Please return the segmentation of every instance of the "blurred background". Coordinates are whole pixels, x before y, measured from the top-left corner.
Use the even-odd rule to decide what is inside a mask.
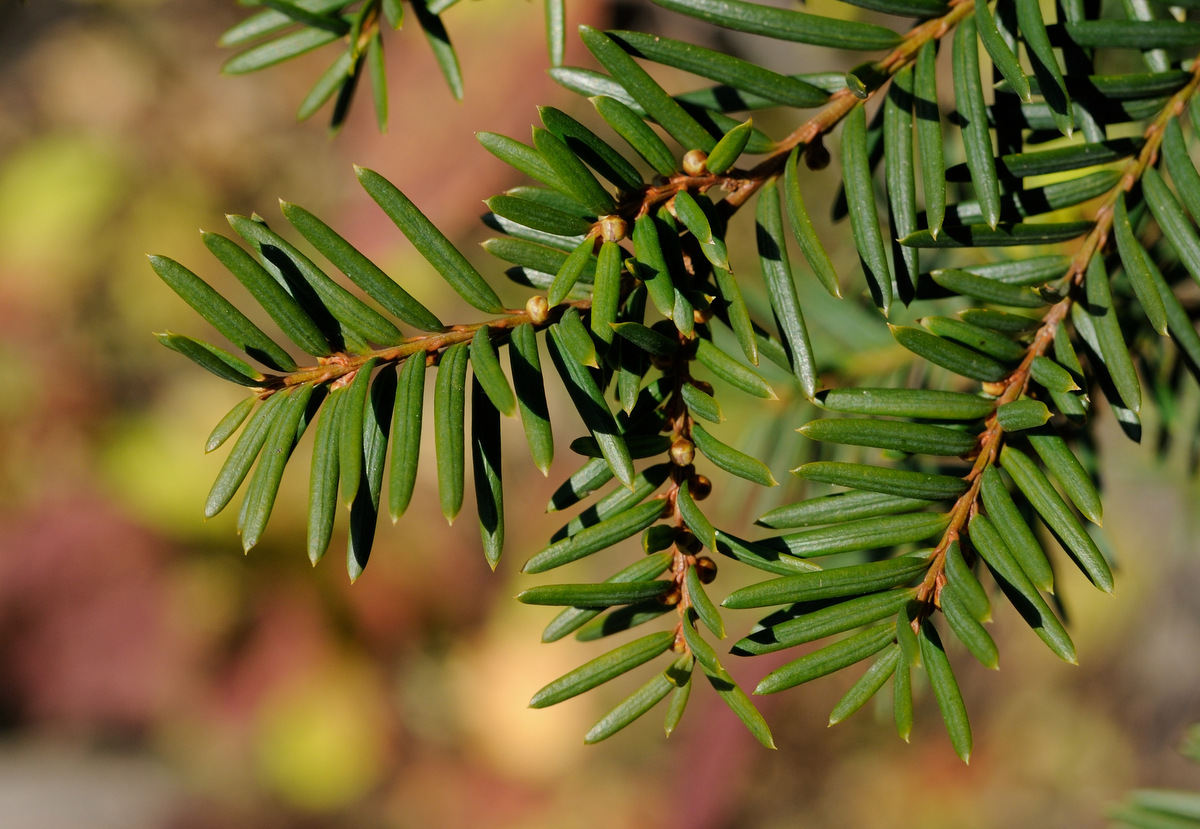
[[[381,526],[368,572],[350,587],[340,537],[315,571],[303,555],[307,448],[297,454],[263,544],[243,557],[232,514],[202,521],[202,502],[225,454],[203,455],[204,437],[240,394],[155,343],[150,332],[171,329],[203,338],[216,336],[149,269],[146,253],[173,256],[224,291],[234,284],[202,246],[197,228],[221,231],[226,212],[276,216],[276,198],[298,202],[327,220],[446,320],[475,320],[356,185],[352,163],[388,175],[468,252],[484,237],[481,200],[518,181],[473,141],[475,129],[526,137],[540,103],[590,117],[589,106],[548,79],[540,4],[527,0],[464,1],[445,14],[465,72],[466,103],[453,102],[419,33],[405,30],[387,39],[393,115],[388,135],[377,134],[365,90],[338,138],[327,136],[328,110],[297,126],[294,108],[332,56],[322,53],[248,77],[221,77],[218,35],[246,13],[227,0],[0,0],[0,824],[15,829],[208,829],[212,827],[762,827],[1102,827],[1104,807],[1135,785],[1200,787],[1200,775],[1173,751],[1188,723],[1200,718],[1200,514],[1197,488],[1178,452],[1154,453],[1154,423],[1142,448],[1103,425],[1107,539],[1121,567],[1116,598],[1108,600],[1066,571],[1061,586],[1082,666],[1061,664],[1006,607],[998,610],[999,674],[951,650],[973,721],[976,749],[969,768],[954,758],[930,694],[920,697],[912,745],[896,740],[888,706],[827,730],[827,713],[857,672],[761,700],[781,750],[763,751],[708,689],[700,687],[678,732],[665,742],[655,713],[599,747],[581,745],[587,728],[631,689],[627,682],[541,712],[525,708],[535,689],[598,652],[574,641],[541,646],[538,635],[554,611],[516,604],[520,565],[562,522],[540,508],[574,465],[564,444],[582,431],[552,382],[561,455],[548,480],[536,473],[511,422],[507,556],[493,576],[481,557],[471,505],[449,530],[438,511],[431,463],[400,527]],[[785,401],[767,412],[775,431],[758,429],[748,405],[723,427],[730,440],[776,446],[779,479],[804,449],[792,430],[804,417]],[[714,519],[730,529],[790,497],[786,485],[765,499],[718,480]],[[571,3],[571,23],[646,25],[644,4]],[[828,54],[797,67],[781,45],[727,38],[718,43],[790,71],[831,68]],[[726,659],[733,673],[749,686],[780,661]],[[629,560],[620,549],[574,573],[603,577]],[[660,11],[665,33],[698,37],[697,29]],[[718,597],[751,578],[729,566]],[[728,613],[734,638],[748,630],[754,615]],[[522,305],[524,290],[506,284],[504,300]],[[762,126],[779,135],[791,126],[765,116]],[[567,63],[588,63],[572,37]],[[862,359],[897,359],[884,344]],[[837,261],[853,266],[853,251],[834,250]]]

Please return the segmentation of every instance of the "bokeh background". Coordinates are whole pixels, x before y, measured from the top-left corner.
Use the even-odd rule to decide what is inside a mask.
[[[243,557],[231,514],[203,522],[200,507],[224,454],[203,455],[204,437],[239,394],[153,342],[152,330],[214,335],[148,268],[145,253],[171,255],[223,289],[234,286],[203,248],[196,227],[221,231],[226,211],[274,216],[279,196],[308,207],[369,253],[445,319],[474,320],[355,184],[352,163],[387,174],[467,251],[485,237],[480,200],[518,181],[472,139],[482,129],[523,137],[545,102],[579,114],[590,108],[546,77],[540,4],[525,0],[464,1],[445,15],[463,62],[467,101],[453,103],[418,32],[388,38],[393,120],[389,134],[378,135],[364,94],[339,137],[329,138],[322,118],[297,126],[294,107],[331,57],[325,53],[248,77],[221,77],[217,36],[245,13],[228,0],[0,0],[0,824],[15,829],[208,829],[212,827],[756,827],[1102,827],[1104,807],[1135,785],[1197,787],[1200,775],[1173,751],[1187,723],[1200,718],[1200,582],[1198,492],[1181,451],[1154,452],[1154,423],[1142,448],[1103,428],[1107,539],[1121,567],[1116,599],[1103,598],[1070,572],[1060,580],[1082,666],[1060,664],[1006,607],[994,625],[1003,667],[993,675],[954,651],[977,742],[969,768],[954,758],[929,693],[921,697],[911,746],[896,740],[887,707],[826,729],[827,712],[853,678],[838,677],[761,701],[781,750],[763,751],[713,695],[699,688],[681,729],[667,742],[653,713],[610,742],[585,749],[581,734],[630,686],[618,684],[543,712],[525,708],[533,690],[597,652],[577,643],[538,644],[551,610],[517,605],[520,564],[561,522],[541,508],[573,461],[561,456],[548,480],[534,472],[510,423],[508,555],[494,575],[484,565],[470,511],[448,530],[438,511],[432,469],[424,470],[414,507],[395,530],[383,522],[367,574],[349,586],[338,542],[315,570],[303,555],[306,462],[293,464],[263,544]],[[773,432],[736,407],[725,434],[744,445],[774,446],[778,478],[804,449],[791,429],[802,420],[785,401],[769,412]],[[790,496],[786,486],[766,498],[718,480],[717,523],[734,528]],[[899,359],[885,344],[854,342],[836,308],[817,306],[827,333],[862,365]],[[569,10],[573,23],[646,23],[644,5],[577,0]],[[790,71],[830,68],[831,55],[797,67],[791,48],[726,37],[718,43]],[[560,455],[579,430],[558,388]],[[736,676],[751,685],[774,664],[728,659]],[[657,24],[676,35],[701,36],[697,29],[660,11]],[[629,557],[618,549],[593,566],[601,579]],[[719,597],[749,577],[730,566]],[[736,637],[753,622],[752,614],[728,614]],[[834,249],[835,259],[851,269],[854,252]],[[507,286],[505,300],[523,303],[522,289]],[[587,64],[573,39],[567,61]]]

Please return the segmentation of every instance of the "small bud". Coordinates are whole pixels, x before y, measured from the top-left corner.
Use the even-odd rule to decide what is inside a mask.
[[[627,228],[626,222],[620,216],[614,215],[607,215],[600,218],[598,223],[601,239],[606,242],[618,242],[626,238]]]
[[[712,384],[705,381],[692,379],[690,383],[700,391],[712,397],[714,391]]]
[[[698,324],[703,324],[708,322],[712,317],[714,312],[710,309],[694,309],[693,314],[694,322]]]
[[[703,545],[699,539],[691,532],[685,530],[680,532],[675,541],[675,545],[678,550],[688,555],[694,555],[703,549]]]
[[[707,153],[699,149],[691,149],[684,156],[682,162],[683,171],[690,176],[698,176],[703,175],[706,171]]]
[[[650,364],[656,369],[662,371],[667,371],[673,366],[674,360],[672,356],[667,356],[652,354],[650,356]]]
[[[711,494],[712,488],[712,481],[703,475],[696,475],[689,480],[689,491],[694,501],[700,501],[705,499]]]
[[[717,564],[709,557],[703,556],[697,558],[694,566],[697,572],[698,577],[702,584],[709,584],[715,579],[717,572]]]
[[[686,438],[680,437],[675,440],[670,448],[670,454],[672,462],[679,466],[687,466],[693,462],[695,453],[695,448],[693,443]]]
[[[549,304],[547,298],[543,295],[534,295],[527,300],[526,307],[526,312],[533,323],[538,324],[544,323],[548,317],[549,311]]]
[[[674,588],[669,592],[657,597],[658,602],[664,605],[671,606],[677,605],[680,601],[682,597],[681,592],[678,588]]]
[[[830,162],[830,154],[828,150],[819,135],[814,141],[805,147],[804,156],[806,166],[811,170],[821,170],[828,166]]]

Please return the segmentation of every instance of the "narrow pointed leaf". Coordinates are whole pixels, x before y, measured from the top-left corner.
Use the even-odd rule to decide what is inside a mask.
[[[727,672],[718,664],[715,670],[701,663],[702,669],[713,688],[730,709],[734,712],[754,737],[767,749],[776,749],[775,744],[767,722],[746,694]]]
[[[928,569],[929,563],[925,557],[904,556],[897,558],[782,577],[736,590],[726,598],[722,605],[734,609],[762,607],[822,599],[852,597],[875,593],[905,584]]]
[[[663,90],[661,86],[607,35],[588,26],[581,26],[580,34],[586,46],[607,70],[620,79],[623,86],[654,120],[658,122],[672,137],[687,149],[697,148],[710,153],[717,141],[689,114]]]
[[[843,178],[853,235],[863,269],[875,303],[886,316],[890,307],[892,296],[892,277],[889,270],[877,213],[871,171],[868,161],[866,116],[864,107],[857,106],[846,118],[842,139],[842,162]]]
[[[437,460],[439,491],[442,513],[451,523],[462,507],[465,459],[464,454],[465,429],[464,425],[466,376],[469,351],[468,343],[460,343],[450,347],[443,353],[435,382],[434,397],[435,441]]]
[[[914,75],[914,112],[927,220],[932,238],[938,237],[944,218],[946,199],[945,169],[941,115],[938,108],[936,55],[937,41],[932,41],[923,45],[918,53]]]
[[[1113,222],[1113,228],[1119,254],[1126,274],[1137,296],[1139,304],[1154,328],[1159,334],[1166,335],[1168,322],[1165,308],[1145,261],[1146,253],[1134,234],[1126,209],[1125,196],[1123,192],[1118,195]],[[1174,151],[1184,153],[1183,160],[1176,160],[1176,168],[1185,162],[1195,177],[1194,186],[1200,188],[1200,174],[1196,174],[1195,169],[1186,155],[1186,149],[1178,146]],[[1173,120],[1169,123],[1178,130],[1177,121]],[[1163,153],[1170,153],[1170,141]],[[1179,175],[1173,172],[1173,176],[1179,181]],[[1169,127],[1166,135],[1173,135]],[[1178,142],[1184,141],[1180,135]]]
[[[421,254],[442,276],[453,289],[476,309],[489,313],[496,313],[502,310],[502,304],[484,278],[449,241],[400,190],[376,172],[359,167],[355,169],[361,184]]]
[[[515,597],[524,604],[564,606],[583,608],[600,608],[631,604],[663,595],[673,588],[673,582],[669,580],[650,581],[607,582],[599,584],[557,584],[541,585],[526,589]]]
[[[1051,391],[1065,392],[1076,391],[1079,387],[1071,373],[1050,358],[1040,355],[1033,360],[1031,367],[1031,375],[1035,381]]]
[[[989,357],[919,329],[900,326],[889,326],[895,339],[908,350],[959,375],[983,381],[998,382],[1008,376],[1009,369]]]
[[[1043,474],[1028,456],[1011,446],[1005,446],[1001,452],[1000,462],[1051,529],[1056,533],[1081,569],[1097,587],[1107,593],[1111,593],[1113,589],[1112,573],[1103,555],[1084,528]]]
[[[963,479],[952,476],[854,463],[823,461],[806,463],[792,470],[793,474],[804,479],[903,497],[936,501],[956,498],[967,490],[968,485]]]
[[[509,350],[510,368],[524,432],[535,464],[544,474],[548,474],[554,451],[552,430],[547,407],[542,372],[535,331],[531,324],[523,324],[512,331]]]
[[[644,283],[651,301],[662,316],[670,318],[673,312],[675,292],[669,269],[662,250],[659,234],[667,231],[665,227],[660,228],[658,220],[648,213],[636,218],[632,236],[635,252],[637,275]]]
[[[966,710],[959,687],[943,647],[940,637],[930,621],[926,619],[922,623],[918,638],[923,662],[938,705],[955,751],[965,763],[969,763],[972,746],[972,736]]]
[[[602,187],[575,153],[556,135],[548,130],[535,128],[533,132],[534,147],[554,172],[568,195],[598,215],[610,214],[615,208],[615,203],[610,193]]]
[[[484,201],[493,213],[523,226],[559,236],[572,237],[586,234],[592,226],[592,222],[580,217],[566,213],[546,205],[507,195],[496,195]]]
[[[1084,516],[1099,525],[1102,519],[1102,502],[1091,477],[1061,437],[1051,429],[1047,428],[1028,433],[1027,438],[1046,466],[1054,475],[1067,495]]]
[[[932,334],[958,342],[1003,362],[1018,362],[1025,358],[1026,349],[1024,345],[994,331],[947,317],[925,317],[917,321]]]
[[[575,360],[582,365],[593,368],[599,368],[594,341],[583,324],[578,312],[573,308],[568,308],[554,328],[562,340],[562,345]]]
[[[731,168],[741,156],[747,145],[753,128],[752,119],[747,120],[731,130],[722,137],[709,155],[705,163],[706,169],[714,175],[722,175]]]
[[[1041,308],[1049,303],[1036,291],[1028,287],[1009,284],[961,270],[953,269],[941,269],[931,272],[935,282],[955,293],[983,301],[1006,306],[1029,308]],[[947,233],[952,231],[947,227]]]
[[[814,557],[888,547],[920,541],[934,536],[944,530],[949,521],[949,515],[934,513],[911,513],[850,521],[824,528],[806,530],[781,536],[777,539],[793,556]]]
[[[606,584],[650,581],[658,577],[670,567],[673,559],[673,552],[667,551],[651,555],[639,560],[605,580]],[[603,608],[587,608],[571,607],[563,610],[547,625],[542,634],[542,641],[546,643],[556,641],[572,633],[603,612]]]
[[[913,705],[911,685],[911,667],[901,659],[894,673],[893,688],[893,715],[898,734],[907,743],[911,733],[913,721]]]
[[[471,442],[474,487],[483,549],[488,564],[494,571],[502,554],[505,530],[502,464],[502,442],[500,428],[499,412],[476,373],[473,379],[471,394],[472,417]]]
[[[1079,306],[1092,321],[1100,354],[1111,379],[1125,405],[1135,413],[1139,412],[1141,404],[1141,389],[1139,380],[1119,322],[1116,317],[1117,312],[1112,299],[1108,276],[1099,257],[1095,257],[1089,267],[1085,283],[1087,302],[1086,307]]]
[[[901,35],[876,25],[815,15],[738,0],[653,0],[657,5],[726,28],[791,41],[841,49],[864,50],[890,49],[900,43]]]
[[[1073,133],[1074,120],[1071,113],[1071,104],[1066,85],[1047,32],[1045,20],[1037,0],[1015,0],[1015,5],[1019,29],[1038,82],[1039,91],[1050,108],[1059,131],[1069,138]]]
[[[983,622],[990,620],[991,616],[990,602],[984,589],[971,569],[963,558],[960,546],[956,540],[947,547],[945,555],[945,571],[948,586],[952,586],[962,605],[976,621]]]
[[[262,386],[265,377],[243,360],[220,348],[184,335],[171,332],[164,332],[155,335],[160,343],[170,349],[188,358],[201,367],[224,380],[248,387],[255,388]]]
[[[965,645],[967,649],[983,666],[992,670],[998,669],[998,650],[994,641],[985,628],[962,602],[959,592],[955,586],[947,585],[941,592],[941,608],[954,635]]]
[[[603,458],[599,457],[588,461],[555,491],[546,509],[547,513],[565,509],[579,502],[613,478],[612,469]]]
[[[657,491],[670,475],[671,464],[663,463],[648,467],[635,476],[632,487],[628,489],[621,487],[615,488],[554,533],[550,540],[554,542],[576,534],[586,528],[624,512],[639,504]]]
[[[320,328],[304,310],[288,290],[242,248],[226,237],[213,233],[203,233],[202,238],[206,246],[244,285],[289,338],[308,354],[318,357],[327,356],[331,353],[330,346]]]
[[[758,65],[719,51],[672,39],[634,31],[612,31],[607,34],[632,55],[686,71],[727,85],[735,89],[760,96],[776,103],[799,108],[819,106],[828,99],[828,93],[798,78],[777,74]]]
[[[699,423],[693,425],[692,437],[699,451],[717,466],[732,474],[763,486],[776,486],[777,482],[767,467],[760,461],[727,445],[710,435]]]
[[[796,430],[810,439],[835,443],[873,447],[915,454],[928,454],[952,456],[963,455],[975,446],[976,438],[973,434],[954,429],[928,424],[866,418],[838,418],[813,420]]]
[[[457,56],[446,29],[439,15],[447,4],[441,4],[440,8],[431,3],[427,4],[419,2],[411,4],[418,23],[424,34],[436,61],[455,99],[463,100],[463,82]]]
[[[595,280],[590,319],[590,329],[594,337],[607,345],[611,345],[614,337],[613,325],[616,321],[618,310],[620,303],[622,267],[620,245],[615,242],[606,241],[602,244],[597,260]]]
[[[989,130],[978,59],[977,28],[974,17],[967,17],[957,26],[953,45],[955,97],[962,121],[961,131],[968,164],[986,225],[995,229],[1000,215],[999,186],[994,159],[995,155]]]
[[[723,313],[733,331],[744,354],[749,362],[758,366],[758,348],[753,323],[736,278],[729,270],[721,267],[714,267],[713,271],[719,294],[726,307],[722,310],[718,309],[718,313]]]
[[[337,495],[340,477],[340,402],[344,399],[345,389],[339,389],[329,395],[320,413],[314,442],[310,477],[307,544],[308,557],[314,565],[323,557],[331,540],[338,502]]]
[[[343,499],[347,507],[353,503],[360,483],[363,463],[364,419],[371,374],[377,361],[373,358],[357,370],[345,393],[341,406],[343,413],[340,417],[339,461]]]
[[[885,624],[876,626],[827,646],[789,663],[767,675],[755,689],[755,694],[767,694],[776,693],[823,676],[836,672],[876,654],[894,640],[894,624]]]
[[[831,260],[816,232],[809,215],[800,188],[798,171],[799,157],[799,147],[790,154],[784,169],[784,198],[786,199],[789,224],[807,262],[822,284],[832,296],[840,297],[840,288],[837,275]],[[778,246],[781,252],[786,249],[782,246]]]
[[[675,156],[663,141],[641,117],[622,101],[612,97],[601,95],[591,99],[596,110],[615,132],[619,135],[660,175],[669,176],[677,169]]]
[[[846,719],[858,710],[876,694],[893,674],[900,661],[900,650],[896,645],[886,649],[876,661],[847,692],[831,711],[829,718],[829,725],[833,725]]]
[[[1043,425],[1051,417],[1051,413],[1043,402],[1026,398],[1004,404],[997,409],[997,421],[1000,426],[1007,431],[1017,431],[1034,429]]]
[[[1154,167],[1147,167],[1142,180],[1144,196],[1148,205],[1164,235],[1174,248],[1193,279],[1200,283],[1200,237],[1162,177]]]
[[[606,460],[619,481],[629,487],[633,476],[632,461],[629,450],[620,434],[615,420],[594,379],[585,366],[577,361],[566,348],[558,326],[551,326],[549,344],[551,356],[574,404],[585,424],[591,432]]]
[[[646,636],[625,644],[591,661],[559,678],[540,689],[530,701],[530,707],[541,708],[556,704],[600,685],[652,659],[666,651],[674,641],[674,632],[666,631]]]
[[[222,47],[237,46],[283,30],[294,24],[296,19],[281,10],[268,9],[244,19],[223,33],[218,40],[218,45]],[[343,0],[297,0],[292,6],[305,12],[321,15],[327,15],[345,5]],[[349,24],[343,24],[343,32],[348,30]]]
[[[1042,548],[1002,480],[999,472],[993,467],[989,467],[982,476],[981,494],[988,516],[995,527],[1003,536],[1006,546],[1029,580],[1040,589],[1050,592],[1054,590],[1053,572]]]
[[[723,239],[719,238],[714,234],[709,217],[699,200],[686,191],[682,191],[676,194],[674,201],[677,216],[700,244],[702,253],[717,268],[729,269],[727,250]],[[701,197],[706,203],[707,197]]]
[[[978,514],[972,517],[969,527],[969,534],[973,545],[987,564],[1016,610],[1055,654],[1065,661],[1076,664],[1076,656],[1074,646],[1061,623],[1013,557],[1003,538],[985,515]]]
[[[277,370],[290,371],[296,369],[296,363],[288,354],[236,308],[204,281],[182,265],[166,257],[151,256],[150,261],[153,268],[166,283],[197,312],[233,344],[264,364]]]
[[[634,507],[627,511],[585,529],[574,535],[552,544],[531,558],[525,565],[522,572],[534,574],[544,572],[611,546],[641,532],[656,521],[662,515],[663,505],[662,500],[654,500]]]
[[[324,105],[335,93],[339,93],[348,84],[355,83],[352,79],[356,68],[356,60],[352,51],[346,50],[340,54],[312,86],[297,109],[296,117],[298,121],[306,120]]]
[[[700,579],[696,567],[688,567],[685,579],[685,585],[690,604],[695,611],[700,621],[719,639],[725,639],[725,629],[718,609],[708,596]]]
[[[306,27],[297,31],[289,33],[244,50],[226,61],[221,68],[221,73],[232,75],[248,73],[272,66],[303,54],[337,40],[346,31],[338,32],[320,28]]]
[[[648,712],[671,692],[675,688],[664,674],[656,674],[650,681],[599,720],[586,734],[584,740],[585,744],[593,744],[608,738]]]
[[[322,304],[344,329],[353,332],[368,341],[384,344],[397,344],[404,338],[393,324],[324,274],[312,261],[284,239],[261,223],[244,217],[232,216],[228,218],[235,231],[267,256],[267,250],[276,249],[292,263],[317,296]]]
[[[671,696],[667,713],[664,719],[664,728],[665,736],[670,737],[678,725],[686,708],[692,686],[690,670],[686,681],[676,686]]]
[[[682,386],[681,395],[690,415],[702,418],[714,423],[721,423],[724,419],[720,405],[716,399],[689,383]]]
[[[516,414],[516,402],[511,386],[501,367],[490,335],[491,331],[490,327],[484,326],[477,330],[470,344],[470,360],[474,375],[497,409],[508,417]]]
[[[1181,22],[1171,19],[1141,21],[1115,20],[1094,20],[1063,23],[1063,27],[1068,37],[1076,44],[1083,47],[1108,47],[1128,49],[1167,49],[1193,46],[1200,43],[1200,22],[1191,21]]]
[[[825,408],[843,413],[927,419],[972,421],[986,417],[994,410],[995,402],[976,395],[957,392],[920,389],[861,388],[828,389],[817,395],[817,402]]]
[[[706,339],[699,339],[697,345],[696,360],[723,380],[749,394],[766,399],[777,399],[776,395],[769,385],[752,369],[740,363]]]
[[[676,505],[684,524],[692,531],[709,550],[717,550],[716,532],[713,526],[697,505],[690,494],[688,481],[685,480],[678,489]]]
[[[371,552],[378,520],[379,506],[386,469],[387,444],[397,395],[397,376],[395,371],[389,368],[377,374],[372,384],[364,415],[362,446],[363,463],[361,480],[356,497],[351,505],[347,549],[347,570],[352,583],[361,575]]]
[[[392,457],[389,472],[389,510],[394,523],[408,508],[415,486],[421,441],[426,363],[424,353],[418,353],[405,361],[399,372],[398,390],[392,420]]]
[[[1018,58],[1000,33],[985,0],[975,0],[974,6],[975,16],[979,37],[997,69],[1009,83],[1013,91],[1025,102],[1032,101],[1029,81],[1021,67]]]
[[[824,496],[778,507],[762,515],[755,523],[773,529],[781,529],[819,525],[892,514],[912,512],[928,505],[929,501],[862,490],[851,491]]]
[[[314,215],[297,205],[284,202],[282,206],[283,213],[298,231],[323,255],[384,308],[409,324],[426,331],[437,331],[444,327],[441,322],[385,273],[347,241]]]
[[[816,365],[787,254],[780,207],[775,180],[769,180],[758,197],[756,220],[756,234],[760,268],[774,315],[788,352],[789,362],[804,394],[811,400],[816,390],[817,378]]]
[[[732,652],[739,655],[755,655],[769,653],[810,642],[861,627],[894,615],[916,594],[914,588],[883,591],[833,603],[767,627],[755,630],[734,645]]]
[[[539,107],[539,113],[545,126],[560,139],[576,155],[598,173],[621,190],[631,192],[640,188],[643,183],[642,178],[635,167],[616,150],[598,136],[593,131],[562,111],[552,107]]]
[[[282,476],[298,437],[297,431],[306,407],[314,389],[313,385],[304,385],[284,394],[286,398],[267,435],[259,461],[247,489],[243,510],[244,521],[241,527],[243,549],[247,551],[258,543],[271,514]]]
[[[277,393],[260,405],[250,418],[245,428],[235,443],[211,488],[205,504],[204,512],[205,518],[212,518],[225,508],[241,485],[262,448],[273,425],[280,415],[280,409],[288,395]]]
[[[219,422],[210,433],[205,445],[205,452],[209,453],[219,448],[236,432],[252,411],[257,400],[256,396],[252,395],[238,402]]]
[[[476,138],[482,146],[495,156],[524,174],[557,190],[565,192],[567,188],[547,162],[538,151],[521,142],[507,136],[488,132],[477,132]]]

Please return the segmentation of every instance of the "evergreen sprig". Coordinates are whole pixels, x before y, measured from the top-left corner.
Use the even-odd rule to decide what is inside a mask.
[[[229,219],[244,244],[209,233],[204,242],[311,360],[299,361],[181,264],[154,256],[156,272],[259,369],[221,348],[174,333],[160,339],[206,369],[252,390],[213,430],[209,452],[240,432],[205,507],[211,516],[225,507],[248,477],[239,523],[247,550],[261,537],[291,451],[310,421],[317,420],[310,489],[309,554],[315,562],[327,550],[339,499],[350,509],[349,573],[355,579],[366,565],[385,486],[393,519],[406,510],[417,471],[425,373],[435,366],[433,423],[441,509],[452,520],[462,507],[469,447],[483,552],[494,569],[503,549],[505,514],[499,416],[520,416],[535,465],[548,470],[555,447],[546,405],[543,348],[588,432],[570,445],[585,461],[554,495],[550,512],[592,500],[524,564],[524,572],[545,573],[640,536],[643,555],[602,582],[545,584],[520,593],[523,603],[561,606],[542,639],[597,639],[657,621],[661,629],[628,641],[544,686],[531,704],[553,705],[658,659],[662,670],[595,724],[586,741],[605,739],[667,698],[666,733],[677,725],[698,669],[764,746],[774,745],[768,727],[709,642],[727,635],[722,609],[772,609],[732,650],[745,656],[820,643],[767,675],[755,691],[770,694],[869,661],[829,719],[842,721],[890,682],[897,730],[907,740],[913,721],[913,669],[924,669],[958,755],[970,758],[972,734],[946,644],[995,669],[1000,655],[988,628],[994,602],[1009,604],[1056,655],[1073,664],[1077,652],[1055,611],[1052,537],[1091,584],[1111,594],[1112,568],[1095,534],[1103,513],[1090,445],[1090,406],[1101,394],[1129,436],[1140,438],[1143,378],[1152,378],[1154,400],[1171,400],[1183,373],[1200,371],[1200,347],[1186,277],[1200,283],[1200,177],[1187,151],[1196,134],[1200,62],[1178,59],[1200,43],[1195,23],[1145,19],[1143,6],[1127,6],[1124,19],[1099,19],[1093,5],[1063,3],[1049,26],[1032,0],[937,3],[873,0],[864,7],[923,19],[904,34],[855,19],[833,19],[736,0],[655,0],[664,7],[738,32],[883,55],[844,74],[782,75],[743,59],[643,32],[580,30],[600,69],[555,67],[555,80],[590,98],[599,117],[596,129],[555,108],[542,108],[531,142],[480,132],[486,150],[534,181],[490,198],[485,222],[500,233],[483,245],[531,295],[523,309],[505,309],[490,284],[398,188],[371,170],[358,170],[361,185],[457,293],[488,320],[448,327],[331,228],[300,207],[284,204],[287,222],[368,298],[362,300],[256,216]],[[833,296],[861,293],[813,227],[807,171],[825,166],[837,126],[843,184],[831,207],[847,220],[871,314],[852,317],[865,330],[912,302],[930,313],[889,331],[911,356],[904,386],[857,382],[809,336],[789,236],[819,283]],[[722,402],[732,390],[770,401],[793,393],[758,370],[762,357],[790,372],[800,393],[830,414],[800,427],[813,457],[792,472],[814,486],[809,498],[768,511],[757,523],[779,533],[747,541],[714,525],[707,504],[717,469],[766,487],[777,483],[767,463],[727,442]],[[315,40],[378,38],[376,5],[270,3],[270,12]],[[754,200],[757,261],[770,316],[746,299],[755,277],[735,268],[728,220]],[[715,554],[772,575],[714,600]],[[747,113],[770,107],[817,110],[780,139],[763,133]],[[644,64],[679,68],[715,84],[676,96],[665,91]],[[937,48],[951,50],[954,112],[940,112]],[[987,82],[978,63],[981,42],[995,69]],[[944,164],[960,145],[966,165]]]

